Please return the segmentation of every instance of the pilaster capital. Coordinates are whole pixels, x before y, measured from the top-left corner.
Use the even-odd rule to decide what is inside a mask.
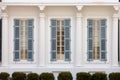
[[[40,5],[37,7],[41,10],[39,11],[43,11],[44,10],[46,6],[42,5]]]
[[[40,18],[44,18],[45,17],[45,13],[40,13],[39,16]]]
[[[8,18],[8,17],[7,13],[2,13],[2,18],[5,19],[3,18]]]
[[[120,8],[118,5],[114,5],[116,6],[113,6],[114,10],[119,11],[119,7]]]
[[[2,5],[1,8],[2,11],[6,10],[7,6],[6,5]]]
[[[113,14],[113,18],[119,18],[119,14],[118,13],[114,13],[116,14]]]
[[[76,14],[76,18],[77,17],[81,18],[82,16],[82,12],[81,14],[80,12]]]
[[[81,11],[83,7],[82,5],[77,5],[76,7],[78,11]]]

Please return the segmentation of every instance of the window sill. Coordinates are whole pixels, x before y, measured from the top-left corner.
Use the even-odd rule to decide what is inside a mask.
[[[32,61],[22,60],[18,61],[13,61],[14,64],[34,64],[36,62]]]
[[[56,61],[50,61],[50,64],[72,64],[72,62],[70,61],[58,60]]]
[[[107,61],[102,61],[98,60],[94,60],[92,61],[86,61],[87,64],[90,64],[88,63],[93,64],[107,64],[109,62]]]

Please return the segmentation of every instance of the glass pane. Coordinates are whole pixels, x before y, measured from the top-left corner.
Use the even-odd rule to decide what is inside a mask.
[[[89,43],[88,48],[90,50],[92,50],[92,39],[89,39],[89,41],[88,45]]]
[[[20,20],[15,19],[15,26],[20,26]]]
[[[92,38],[92,27],[89,27],[89,33],[88,34],[89,38]]]
[[[14,55],[15,59],[19,59],[19,52],[15,52],[15,57]]]
[[[15,38],[19,38],[19,27],[15,27]]]
[[[33,50],[33,40],[31,39],[29,40],[28,41],[28,50]]]
[[[69,27],[65,27],[65,38],[70,38],[70,28]]]
[[[28,38],[33,38],[33,28],[32,27],[28,27]],[[26,32],[27,32],[27,31],[26,30]]]
[[[65,47],[66,45],[65,50],[70,50],[70,41],[69,40],[65,40]]]
[[[56,50],[56,40],[52,40],[52,50]]]
[[[104,51],[106,50],[106,46],[104,45],[106,45],[105,40],[101,40],[101,50],[105,50]]]
[[[52,38],[56,38],[56,27],[52,27],[52,34],[51,32]]]
[[[101,27],[101,38],[105,38],[106,36],[106,34],[105,27]]]
[[[19,50],[19,39],[16,39],[15,42],[15,46],[14,44],[15,50]]]

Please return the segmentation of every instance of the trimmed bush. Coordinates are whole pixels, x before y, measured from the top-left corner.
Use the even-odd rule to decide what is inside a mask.
[[[10,77],[9,73],[5,72],[1,72],[0,75],[0,79],[3,80],[9,80],[9,75]]]
[[[14,72],[12,75],[12,80],[26,80],[26,74],[22,72]]]
[[[60,74],[59,72],[58,79],[59,80],[73,80],[72,74],[69,72],[61,72]]]
[[[107,80],[107,74],[105,73],[99,72],[97,72],[92,75],[92,80]]]
[[[86,72],[80,72],[76,74],[76,80],[91,80],[91,74],[90,74]]]
[[[120,80],[120,72],[116,72],[114,73],[115,72],[109,74],[109,80]]]
[[[39,80],[54,80],[54,76],[53,73],[42,73],[39,78]]]
[[[27,80],[39,80],[39,77],[37,73],[29,73],[27,76]]]

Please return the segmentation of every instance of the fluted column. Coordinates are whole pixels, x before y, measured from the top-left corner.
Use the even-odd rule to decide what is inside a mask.
[[[118,66],[118,14],[114,14],[113,16],[113,20],[112,33],[112,47],[111,45],[112,49],[112,66],[115,66],[113,67]]]
[[[40,22],[39,20],[39,36],[40,34],[39,39],[39,66],[45,66],[45,13],[40,13],[39,18]]]
[[[79,11],[79,13],[77,13],[76,18],[76,49],[75,62],[75,66],[82,66],[82,15]]]
[[[8,47],[9,49],[8,44],[8,17],[7,13],[2,13],[2,66],[8,66]]]

